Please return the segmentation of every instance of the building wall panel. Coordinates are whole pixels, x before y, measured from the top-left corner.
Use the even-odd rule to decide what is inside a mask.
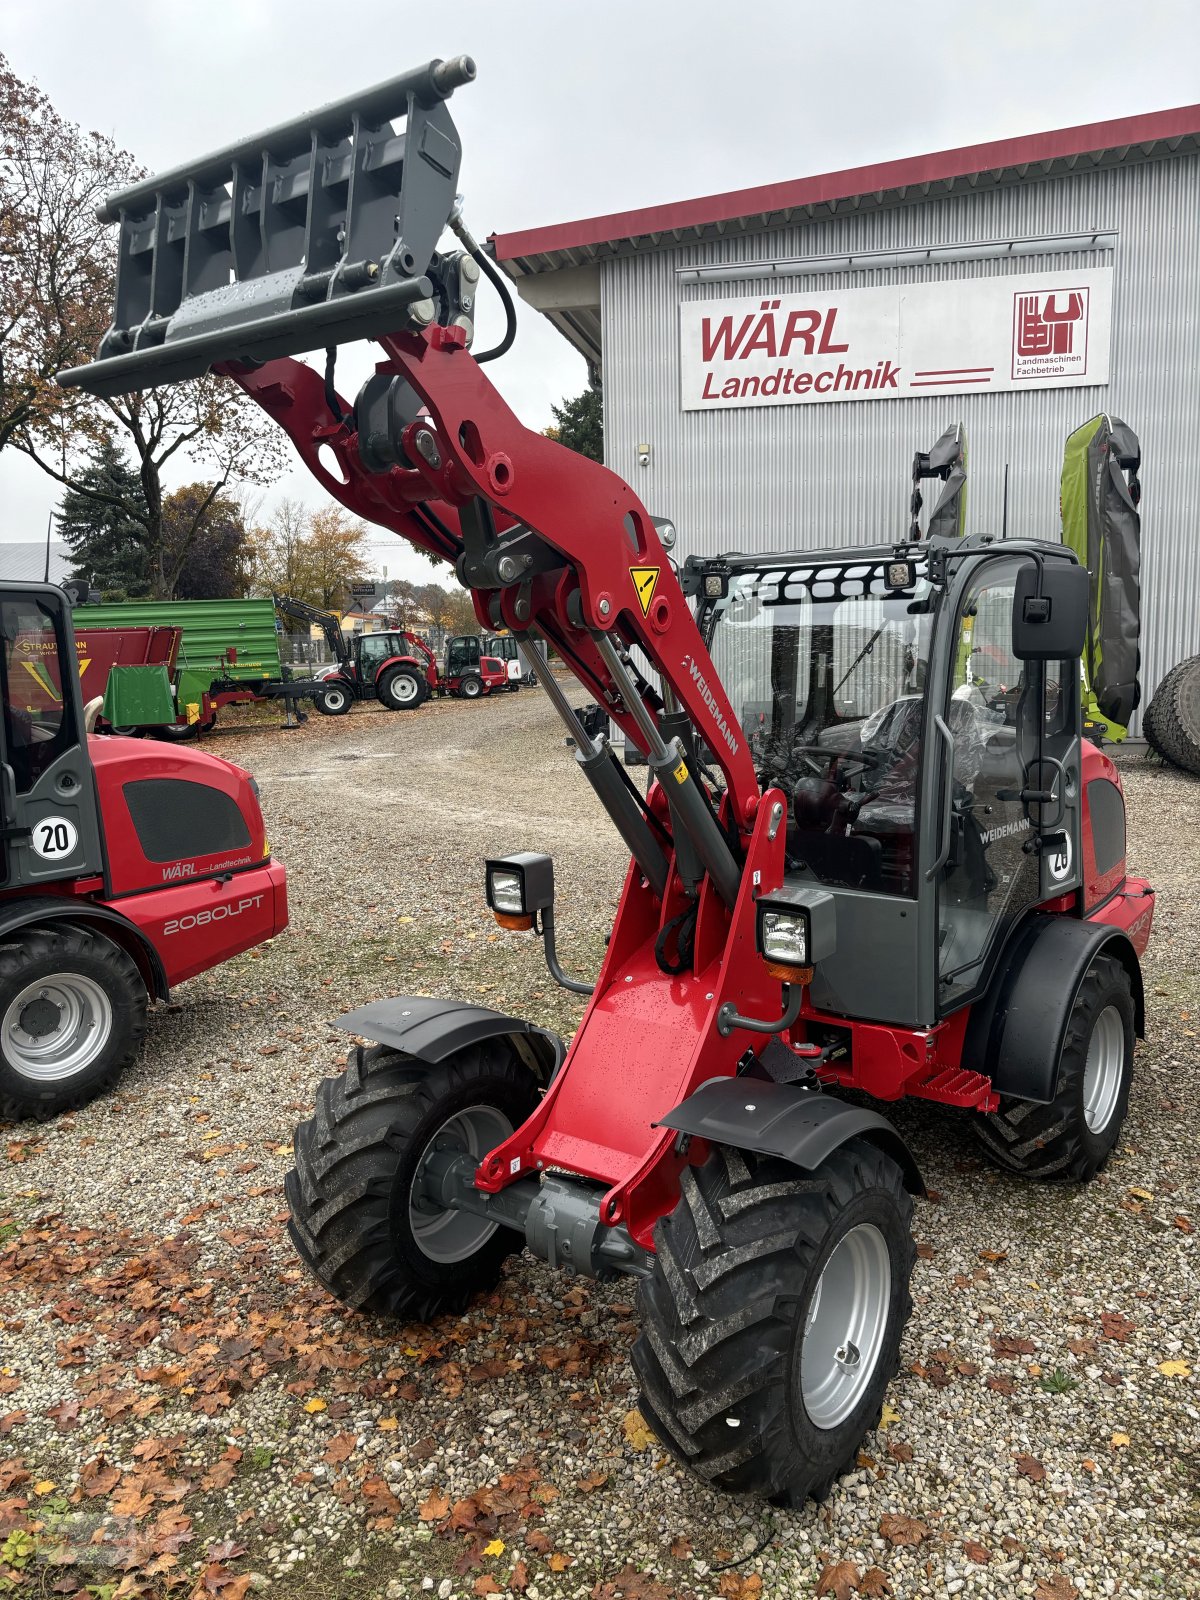
[[[968,529],[1000,533],[1005,464],[1009,469],[1009,533],[1057,538],[1059,475],[1064,438],[1100,410],[1122,416],[1138,433],[1143,447],[1143,698],[1176,660],[1200,650],[1200,171],[1200,156],[1191,154],[972,193],[967,191],[765,231],[730,227],[723,238],[610,259],[601,265],[607,463],[631,481],[653,513],[675,518],[682,553],[849,545],[898,538],[907,530],[911,459],[956,419],[965,423],[969,448]],[[680,406],[679,304],[687,299],[718,302],[752,295],[1055,270],[1111,263],[1115,268],[1110,384],[1103,386],[684,413]],[[677,268],[1115,229],[1116,250],[887,268],[756,281],[680,283]],[[638,464],[638,443],[651,445],[650,465]]]

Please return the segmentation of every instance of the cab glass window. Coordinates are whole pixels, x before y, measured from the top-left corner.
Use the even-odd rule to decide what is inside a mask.
[[[66,661],[65,620],[60,610],[33,596],[13,596],[0,601],[0,629],[2,633],[3,711],[6,754],[18,793],[28,793],[59,756],[78,741],[71,695],[63,693],[63,672],[78,675],[77,660]]]
[[[710,651],[747,739],[761,783],[780,786],[789,801],[786,861],[789,876],[839,886],[905,895],[915,892],[916,806],[922,755],[923,693],[933,618],[933,595],[923,577],[908,591],[888,591],[879,564],[854,563],[835,567],[766,568],[732,575],[727,594],[711,609]]]

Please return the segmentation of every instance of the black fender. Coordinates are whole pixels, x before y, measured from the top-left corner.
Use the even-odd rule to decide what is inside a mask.
[[[862,1138],[877,1146],[899,1164],[908,1191],[923,1195],[926,1190],[914,1157],[898,1131],[879,1113],[847,1104],[832,1095],[760,1079],[741,1077],[711,1079],[660,1120],[658,1125],[726,1146],[784,1159],[806,1172],[815,1171],[832,1153],[852,1138]]]
[[[1137,1037],[1144,1037],[1145,1022],[1143,981],[1136,951],[1124,931],[1109,924],[1041,912],[1024,921],[1007,947],[987,993],[972,1008],[963,1044],[962,1063],[991,1077],[994,1090],[1002,1095],[1041,1104],[1051,1103],[1056,1095],[1062,1040],[1080,987],[1091,964],[1101,952],[1119,958],[1131,977]]]
[[[146,934],[130,920],[111,908],[86,901],[57,896],[38,896],[0,901],[0,938],[21,928],[62,923],[85,927],[102,934],[127,952],[137,965],[152,999],[163,1001],[169,1000],[169,987],[161,956]]]
[[[507,1037],[519,1058],[528,1065],[542,1084],[547,1084],[563,1060],[566,1044],[556,1035],[529,1022],[472,1003],[420,996],[403,995],[370,1002],[338,1018],[333,1026],[400,1051],[433,1065],[473,1044],[492,1037]]]

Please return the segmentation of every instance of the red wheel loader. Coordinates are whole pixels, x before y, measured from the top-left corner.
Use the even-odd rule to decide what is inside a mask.
[[[653,783],[643,798],[604,739],[589,736],[551,673],[542,682],[575,744],[576,760],[632,854],[617,915],[595,984],[568,977],[557,962],[551,859],[524,851],[486,863],[487,898],[501,925],[538,932],[553,975],[590,998],[570,1047],[532,1023],[474,1003],[401,996],[357,1008],[340,1025],[368,1041],[318,1092],[317,1115],[298,1129],[288,1191],[293,1241],[319,1280],[347,1305],[406,1321],[460,1310],[522,1246],[565,1271],[636,1278],[642,1330],[634,1350],[643,1412],[669,1450],[712,1484],[793,1504],[825,1492],[877,1421],[910,1309],[912,1197],[923,1185],[909,1148],[884,1116],[842,1090],[963,1107],[997,1162],[1032,1177],[1088,1178],[1112,1150],[1126,1113],[1154,898],[1147,883],[1125,875],[1125,810],[1116,769],[1081,737],[1077,678],[1087,614],[1087,578],[1070,551],[1046,542],[941,536],[858,548],[688,562],[677,578],[654,517],[616,474],[521,426],[483,370],[502,347],[472,355],[472,308],[482,272],[511,303],[455,203],[460,149],[446,98],[475,76],[469,57],[431,64],[114,196],[106,212],[121,228],[115,318],[94,363],[63,377],[103,395],[221,371],[276,418],[329,494],[455,566],[484,628],[551,647],[647,760]],[[352,407],[297,353],[373,337],[382,359]],[[656,667],[656,690],[635,666],[634,646]]]
[[[43,1117],[83,1103],[112,1082],[138,1053],[150,1000],[166,1000],[171,986],[279,933],[288,924],[284,866],[271,860],[253,777],[232,763],[203,753],[116,736],[88,736],[102,703],[98,697],[83,707],[69,598],[53,585],[2,583],[0,595],[0,1117]]]

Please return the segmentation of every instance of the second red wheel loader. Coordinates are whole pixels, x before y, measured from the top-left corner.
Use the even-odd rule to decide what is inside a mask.
[[[1086,625],[1087,575],[1059,544],[953,536],[851,549],[688,563],[679,582],[651,515],[617,475],[521,425],[470,350],[480,272],[500,283],[455,204],[460,146],[445,100],[475,74],[465,57],[437,62],[114,196],[106,209],[122,230],[114,321],[96,362],[63,378],[103,394],[222,371],[277,419],[328,493],[456,566],[484,627],[550,646],[647,759],[654,782],[643,799],[604,740],[588,734],[550,673],[543,684],[575,743],[576,760],[632,854],[618,911],[594,986],[565,977],[556,958],[551,860],[524,852],[487,863],[487,898],[502,925],[539,931],[553,974],[591,997],[569,1049],[542,1028],[475,1003],[402,996],[358,1008],[340,1025],[371,1041],[318,1090],[316,1115],[298,1129],[288,1193],[295,1246],[323,1284],[350,1306],[407,1320],[460,1310],[521,1246],[567,1271],[635,1276],[642,1329],[634,1351],[644,1413],[668,1449],[713,1484],[794,1504],[826,1492],[877,1420],[910,1310],[911,1207],[922,1180],[904,1140],[879,1112],[839,1095],[850,1088],[889,1102],[910,1094],[969,1111],[994,1157],[1015,1172],[1086,1179],[1112,1150],[1126,1112],[1153,900],[1147,883],[1125,876],[1125,815],[1117,771],[1079,735],[1078,663]],[[383,359],[352,407],[294,354],[374,337]],[[656,667],[659,692],[635,668],[635,645]]]

